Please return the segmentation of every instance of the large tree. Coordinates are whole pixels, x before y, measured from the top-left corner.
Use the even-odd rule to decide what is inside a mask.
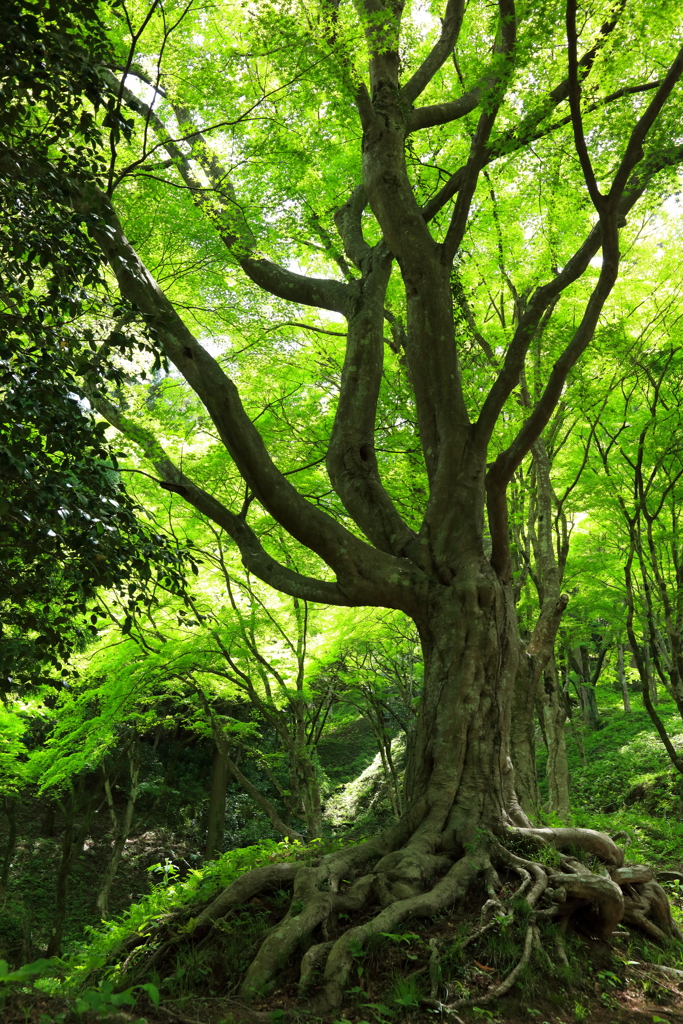
[[[408,756],[404,814],[396,826],[367,844],[322,859],[314,868],[287,864],[259,869],[196,919],[195,933],[260,886],[293,879],[295,899],[285,919],[267,938],[243,980],[243,995],[266,991],[290,955],[324,930],[302,961],[302,985],[324,963],[324,1006],[339,1004],[359,944],[413,915],[430,915],[451,904],[479,874],[495,890],[497,866],[536,880],[526,899],[536,909],[552,872],[509,851],[510,839],[581,845],[607,862],[614,880],[592,875],[565,858],[554,912],[561,916],[592,901],[600,907],[594,926],[603,934],[661,899],[642,889],[640,910],[629,908],[618,882],[647,882],[647,871],[622,873],[623,854],[607,836],[576,830],[533,829],[517,800],[510,751],[511,707],[521,650],[515,613],[506,491],[513,475],[541,436],[582,353],[593,340],[620,270],[620,237],[636,204],[652,210],[670,187],[683,151],[680,135],[681,15],[677,3],[641,1],[577,6],[576,0],[538,5],[452,1],[429,10],[392,0],[315,3],[304,9],[284,3],[167,9],[156,1],[116,8],[121,61],[102,71],[116,101],[108,112],[112,162],[99,185],[82,174],[62,175],[62,188],[103,251],[126,306],[199,398],[244,484],[244,499],[231,507],[185,472],[148,428],[136,426],[111,396],[90,389],[99,412],[141,445],[164,485],[231,536],[251,574],[306,602],[400,608],[418,627],[424,656],[424,688]],[[317,332],[347,335],[340,381],[318,405],[319,423],[334,409],[316,489],[296,487],[298,466],[285,465],[227,372],[237,357],[222,353],[211,302],[231,316],[294,323]],[[311,556],[299,572],[257,529],[264,512]],[[515,393],[534,342],[541,337],[544,379],[520,417]],[[344,931],[336,915],[374,906],[375,915]],[[538,647],[556,625],[557,601],[536,626]],[[1,155],[3,173],[19,176],[29,168],[7,149]],[[387,380],[400,374],[403,399],[388,410]],[[527,960],[538,932],[532,916],[524,948]],[[209,277],[193,292],[186,281],[209,267]],[[279,358],[290,362],[298,346],[283,342]],[[177,259],[179,227],[187,234],[186,251]],[[130,111],[136,113],[136,132],[129,146]],[[165,289],[153,274],[155,264],[169,282]]]

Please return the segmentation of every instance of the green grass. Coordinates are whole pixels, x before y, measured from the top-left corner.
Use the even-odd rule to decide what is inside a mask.
[[[608,671],[597,685],[597,696],[602,728],[594,733],[583,727],[578,709],[574,709],[574,729],[567,725],[567,740],[571,785],[570,793],[572,809],[569,824],[597,829],[609,833],[626,832],[628,837],[619,839],[628,860],[649,862],[661,867],[680,869],[683,862],[683,779],[674,768],[637,692],[630,694],[632,711],[623,711],[621,692],[616,690],[611,675]],[[683,723],[674,702],[668,699],[661,691],[657,710],[676,748],[683,751]],[[541,744],[536,754],[542,790],[544,786],[546,752]],[[574,737],[575,729],[584,748],[585,761]]]
[[[663,745],[642,705],[640,694],[633,694],[633,711],[625,713],[619,697],[609,685],[598,688],[600,715],[604,727],[597,732],[582,731],[586,757],[585,765],[570,731],[568,738],[573,802],[586,809],[601,810],[614,804],[622,805],[637,785],[656,791],[659,782],[659,793],[655,792],[651,806],[661,816],[680,816],[681,779],[673,767]],[[673,700],[660,700],[657,709],[676,749],[683,750],[683,723]]]

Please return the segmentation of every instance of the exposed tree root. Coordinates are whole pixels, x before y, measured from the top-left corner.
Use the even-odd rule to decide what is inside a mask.
[[[603,833],[591,829],[571,828],[545,828],[514,828],[516,835],[532,837],[540,840],[559,849],[574,849],[583,851],[598,858],[606,864],[615,868],[620,868],[624,862],[624,853],[610,837]]]
[[[196,919],[195,932],[201,934],[204,929],[213,925],[214,921],[225,916],[236,906],[246,902],[268,887],[283,885],[293,881],[297,867],[296,863],[284,862],[256,868],[244,874],[223,891],[217,898],[212,901]]]
[[[530,961],[535,948],[545,958],[540,923],[551,922],[556,960],[568,964],[562,936],[570,921],[591,934],[607,939],[620,922],[636,927],[660,942],[683,937],[671,916],[666,894],[645,865],[624,865],[622,850],[606,835],[592,830],[500,827],[494,832],[481,830],[465,852],[451,838],[425,838],[425,830],[406,818],[396,826],[371,841],[311,860],[275,863],[247,872],[225,889],[180,933],[156,934],[157,951],[138,968],[138,974],[166,959],[181,942],[205,945],[236,909],[274,889],[292,886],[292,897],[288,910],[266,935],[239,985],[238,997],[245,1002],[265,997],[299,961],[298,993],[317,1014],[336,1010],[342,1005],[346,988],[354,984],[357,965],[370,941],[382,934],[394,934],[407,919],[448,913],[479,877],[487,893],[478,925],[461,945],[463,949],[514,917],[525,927],[520,959],[506,977],[483,994],[448,1001],[448,991],[441,978],[439,942],[430,940],[429,974],[431,995],[423,1004],[454,1016],[458,1008],[489,1003],[508,993]],[[510,881],[520,880],[510,895]],[[530,856],[519,852],[531,847]]]

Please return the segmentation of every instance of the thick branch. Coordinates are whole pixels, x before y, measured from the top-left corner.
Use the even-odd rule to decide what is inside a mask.
[[[421,213],[407,172],[405,154],[406,109],[390,68],[378,58],[371,68],[373,76],[372,115],[364,122],[363,178],[367,199],[380,226],[387,246],[399,264],[406,292],[407,304],[406,356],[415,393],[420,440],[430,481],[434,481],[441,463],[445,480],[446,465],[452,466],[458,459],[458,446],[469,423],[463,396],[454,331],[448,269]]]
[[[354,315],[349,318],[349,329],[338,404],[327,456],[327,466],[330,479],[348,512],[372,542],[382,550],[401,556],[415,535],[399,514],[380,480],[374,443],[376,412],[382,374],[384,345],[383,332],[385,292],[391,269],[391,255],[380,243],[363,262],[362,295]]]
[[[565,609],[569,600],[568,595],[563,594],[556,600],[552,599],[545,602],[535,626],[526,652],[528,656],[534,659],[534,674],[538,674],[539,679],[553,652],[556,635]]]
[[[357,268],[361,269],[364,262],[371,254],[371,246],[364,240],[361,221],[362,215],[367,203],[364,186],[359,184],[354,190],[347,202],[336,210],[334,217],[335,224],[343,243],[346,254]]]
[[[477,84],[461,96],[454,100],[422,107],[413,111],[408,120],[407,131],[411,133],[423,129],[452,122],[465,116],[478,106],[487,89],[486,82]]]
[[[297,540],[315,552],[333,568],[341,586],[356,603],[393,603],[389,592],[394,591],[401,608],[415,578],[410,563],[382,554],[361,541],[328,515],[302,497],[274,464],[256,428],[245,412],[234,384],[219,365],[196,340],[145,267],[125,236],[109,199],[93,187],[80,191],[74,188],[73,200],[77,210],[90,220],[92,233],[116,274],[122,294],[140,310],[156,333],[169,359],[174,363],[205,405],[227,450],[254,494],[267,511]],[[386,577],[392,577],[394,581],[387,589]]]
[[[176,108],[179,124],[191,128],[184,140],[190,143],[194,155],[212,185],[208,192],[199,179],[189,160],[169,134],[160,117],[129,90],[124,88],[123,94],[129,106],[148,120],[189,190],[195,203],[206,215],[215,227],[222,240],[250,279],[261,288],[285,300],[338,312],[345,313],[348,296],[346,284],[331,279],[315,278],[293,272],[270,261],[256,256],[256,242],[238,200],[227,171],[209,147],[201,133],[193,126],[188,113],[182,108]],[[109,75],[116,82],[115,76]]]
[[[448,0],[440,36],[430,52],[417,70],[403,87],[401,91],[404,99],[412,103],[423,91],[446,60],[456,45],[462,24],[465,7],[465,0]]]
[[[175,465],[151,431],[122,415],[116,407],[103,396],[86,387],[86,392],[92,405],[108,422],[139,447],[161,478],[160,485],[181,497],[227,533],[239,549],[244,566],[258,578],[280,591],[305,600],[338,605],[349,605],[348,599],[336,583],[318,580],[301,574],[280,563],[267,552],[243,516],[235,515],[213,496],[199,486]]]
[[[349,202],[337,212],[336,220],[350,258],[364,273],[363,282],[345,294],[344,310],[349,321],[349,333],[339,402],[327,460],[331,480],[347,510],[369,539],[382,550],[396,554],[401,553],[414,535],[398,513],[380,481],[374,449],[375,414],[382,370],[383,340],[382,331],[384,295],[391,265],[391,256],[387,251],[371,250],[364,241],[360,221],[365,202],[364,192],[361,186],[355,190]],[[217,188],[224,189],[227,175],[199,133],[195,133],[192,142],[204,171]],[[190,124],[190,116],[181,110],[175,110],[180,124]]]

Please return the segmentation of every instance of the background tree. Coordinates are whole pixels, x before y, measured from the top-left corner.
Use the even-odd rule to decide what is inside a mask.
[[[347,623],[342,616],[337,624],[338,642],[327,648],[325,661],[331,662],[327,671],[333,675],[338,701],[357,710],[369,724],[376,741],[384,779],[393,813],[398,821],[403,813],[402,781],[405,764],[405,746],[416,725],[416,708],[419,695],[422,666],[419,651],[419,639],[412,624],[402,615],[383,615],[379,620],[367,616],[364,623]]]
[[[615,400],[622,405],[621,416],[602,416],[595,437],[605,486],[613,495],[613,519],[621,549],[625,586],[626,622],[629,644],[641,681],[644,704],[678,772],[683,771],[683,764],[656,710],[654,673],[682,711],[681,674],[681,582],[683,578],[679,555],[681,487],[683,463],[680,441],[680,404],[679,400],[680,356],[678,348],[663,348],[658,350],[646,349],[637,356],[632,376],[622,381]]]

